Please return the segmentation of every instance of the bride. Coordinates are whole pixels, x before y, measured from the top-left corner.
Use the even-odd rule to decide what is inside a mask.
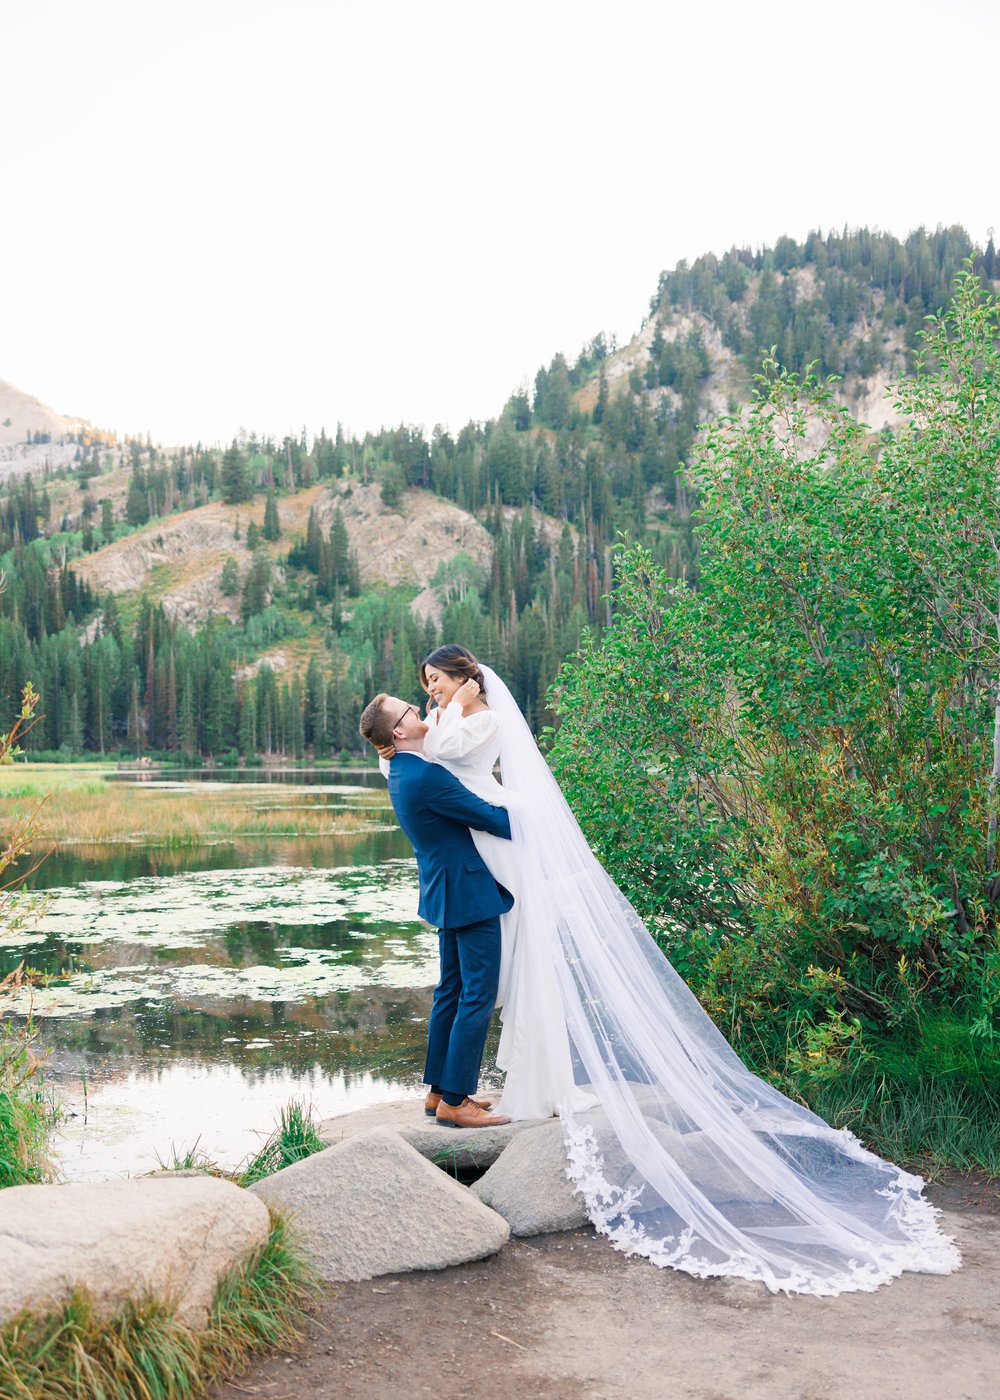
[[[561,1116],[570,1175],[591,1220],[620,1249],[701,1277],[732,1276],[763,1282],[769,1289],[828,1296],[851,1290],[871,1291],[907,1270],[945,1274],[960,1266],[958,1251],[937,1225],[937,1212],[922,1196],[923,1181],[872,1154],[848,1131],[834,1129],[747,1070],[659,949],[630,904],[594,857],[508,688],[496,674],[459,645],[435,650],[420,667],[420,679],[435,705],[424,740],[424,757],[443,764],[479,796],[509,808],[513,840],[508,843],[474,831],[473,839],[494,876],[517,896],[514,908],[502,921],[501,1034],[497,1063],[507,1074],[500,1111],[514,1118]],[[499,757],[503,786],[492,776]]]

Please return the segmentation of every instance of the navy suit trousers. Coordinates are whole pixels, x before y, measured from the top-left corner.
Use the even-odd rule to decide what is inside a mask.
[[[469,1096],[476,1093],[486,1037],[498,990],[501,948],[500,918],[495,916],[478,923],[457,928],[439,930],[440,978],[434,994],[428,1029],[428,1048],[424,1079],[447,1094]]]

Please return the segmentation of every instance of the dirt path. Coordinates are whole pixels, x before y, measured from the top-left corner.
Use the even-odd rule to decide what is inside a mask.
[[[850,1294],[834,1300],[770,1296],[762,1287],[737,1281],[701,1281],[622,1256],[588,1230],[512,1242],[494,1259],[437,1273],[417,1273],[337,1287],[318,1310],[305,1343],[290,1357],[273,1357],[233,1383],[215,1388],[214,1400],[322,1400],[378,1400],[426,1396],[461,1400],[575,1400],[581,1396],[660,1400],[875,1400],[984,1400],[997,1394],[1000,1353],[1000,1188],[962,1177],[930,1189],[964,1254],[964,1269],[949,1277],[907,1275],[874,1294]]]

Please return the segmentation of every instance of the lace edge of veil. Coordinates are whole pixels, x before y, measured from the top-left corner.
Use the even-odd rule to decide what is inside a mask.
[[[575,1123],[571,1114],[563,1114],[562,1121],[567,1153],[566,1175],[583,1201],[590,1222],[622,1253],[642,1256],[658,1267],[671,1267],[699,1278],[732,1277],[764,1284],[771,1293],[797,1293],[824,1297],[852,1291],[871,1292],[910,1271],[949,1275],[961,1266],[961,1256],[952,1238],[943,1234],[938,1223],[941,1212],[919,1194],[923,1181],[899,1169],[881,1193],[891,1202],[889,1211],[906,1237],[903,1241],[870,1247],[870,1261],[849,1260],[845,1269],[824,1274],[803,1270],[778,1274],[758,1258],[738,1251],[726,1260],[712,1262],[696,1252],[697,1232],[690,1226],[672,1236],[652,1237],[634,1215],[643,1188],[628,1190],[612,1185],[604,1174],[604,1162],[592,1127]]]

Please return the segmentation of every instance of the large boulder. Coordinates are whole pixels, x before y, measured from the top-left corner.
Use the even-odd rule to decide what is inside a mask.
[[[324,1142],[333,1145],[376,1129],[387,1129],[401,1136],[426,1158],[450,1171],[483,1172],[494,1162],[517,1135],[550,1120],[522,1120],[499,1127],[460,1129],[438,1124],[424,1113],[422,1098],[394,1101],[327,1119],[320,1123],[318,1132]]]
[[[341,1141],[256,1183],[249,1189],[264,1201],[292,1215],[301,1245],[319,1277],[332,1281],[366,1280],[383,1274],[424,1269],[440,1269],[492,1255],[506,1243],[510,1233],[506,1221],[482,1204],[469,1190],[438,1169],[398,1134],[382,1128]]]
[[[471,1188],[478,1197],[506,1220],[513,1235],[522,1236],[573,1229],[586,1224],[588,1219],[584,1205],[567,1176],[567,1157],[562,1127],[558,1120],[551,1120],[516,1137],[492,1166]]]
[[[179,1319],[192,1327],[205,1326],[219,1281],[266,1243],[270,1231],[269,1213],[261,1201],[228,1182],[204,1176],[199,1179],[142,1179],[71,1185],[24,1185],[0,1190],[0,1320],[7,1320],[25,1307],[53,1308],[63,1303],[78,1286],[88,1289],[101,1313],[111,1313],[127,1299],[152,1295],[176,1302]]]

